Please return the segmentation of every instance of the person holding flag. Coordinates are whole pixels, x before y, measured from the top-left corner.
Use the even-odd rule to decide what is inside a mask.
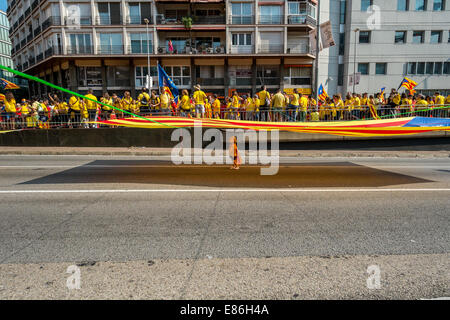
[[[7,90],[20,89],[20,87],[14,83],[2,78],[0,78],[0,86],[3,90]]]
[[[158,62],[158,77],[160,89],[163,92],[167,93],[172,100],[177,104],[178,103],[179,91],[178,89],[172,80],[167,74],[160,64]],[[169,100],[169,104],[170,106],[170,102]]]

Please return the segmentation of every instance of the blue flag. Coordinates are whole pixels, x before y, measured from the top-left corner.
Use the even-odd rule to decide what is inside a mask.
[[[179,93],[178,89],[172,80],[167,74],[160,64],[158,64],[159,85],[162,88],[163,92],[167,92],[174,100],[177,104],[178,100]]]

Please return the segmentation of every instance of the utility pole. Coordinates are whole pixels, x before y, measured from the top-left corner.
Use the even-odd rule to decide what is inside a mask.
[[[355,36],[354,53],[354,65],[353,82],[353,92],[351,93],[355,93],[356,77],[356,65],[357,47],[357,32],[361,29],[357,28],[353,31],[355,32]]]
[[[146,17],[144,20],[145,24],[146,22],[147,41],[147,50],[148,66],[147,85],[149,92],[150,93],[152,85],[152,81],[150,67],[150,47],[149,28],[149,21]]]
[[[315,100],[318,101],[318,86],[319,66],[320,45],[319,41],[320,21],[320,1],[317,1],[317,12],[316,33],[316,52],[315,67],[314,84]]]

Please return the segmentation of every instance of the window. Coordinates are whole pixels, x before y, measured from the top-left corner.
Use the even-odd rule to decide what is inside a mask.
[[[344,64],[339,64],[338,67],[338,86],[343,86],[344,80]]]
[[[66,5],[66,9],[67,15],[66,20],[65,20],[67,25],[90,25],[92,24],[91,17],[91,8],[90,4],[79,4],[69,3],[67,4]]]
[[[189,40],[188,38],[180,37],[171,37],[165,39],[165,47],[168,53],[169,51],[169,41],[173,42],[172,43],[173,49],[173,53],[179,53],[177,54],[187,53],[186,49],[188,42],[189,44]],[[158,50],[162,53],[164,49],[161,46]]]
[[[376,74],[379,75],[385,75],[387,71],[387,64],[385,63],[376,63]]]
[[[416,0],[416,11],[426,11],[427,7],[427,0]]]
[[[373,5],[373,0],[361,0],[361,11],[367,11],[369,7]]]
[[[427,62],[426,65],[426,74],[433,74],[434,63],[432,62]]]
[[[400,11],[408,11],[409,9],[409,0],[398,0],[397,3],[397,10]]]
[[[445,2],[444,0],[434,0],[433,3],[433,11],[441,11],[445,10],[444,6]]]
[[[68,47],[68,53],[71,54],[93,54],[91,38],[91,34],[71,34],[69,35],[70,41],[70,47]]]
[[[131,2],[129,3],[129,7],[130,15],[128,21],[131,24],[140,24],[144,25],[145,23],[144,19],[149,19],[147,20],[151,21],[151,7],[150,3],[142,2],[141,3],[137,2]]]
[[[277,6],[265,5],[264,6],[260,6],[260,24],[281,24],[281,6]]]
[[[396,31],[395,34],[395,43],[406,43],[406,36],[407,32],[405,31]]]
[[[340,4],[340,24],[345,24],[346,22],[346,1],[341,1]]]
[[[236,33],[232,34],[232,45],[235,46],[248,46],[252,45],[252,34],[250,33],[245,33],[239,34]]]
[[[441,43],[442,39],[442,31],[431,31],[430,43]]]
[[[99,50],[101,54],[121,54],[123,53],[123,49],[122,34],[120,33],[100,33],[100,46]]]
[[[146,84],[146,77],[148,73],[148,67],[146,66],[137,66],[135,69],[135,84],[136,88],[141,88],[145,86]],[[157,67],[150,67],[153,80],[153,87],[158,87]]]
[[[370,43],[370,41],[371,31],[360,31],[359,34],[359,43]]]
[[[89,87],[94,86],[101,87],[102,85],[101,67],[79,67],[78,77],[79,81],[79,86],[82,87]]]
[[[424,41],[424,31],[413,31],[413,38],[412,42],[415,43],[423,43]]]
[[[152,44],[151,40],[147,42],[147,34],[145,33],[130,33],[130,40],[131,48],[130,46],[131,52],[132,53],[145,53],[152,52]]]
[[[408,68],[407,73],[410,74],[416,74],[416,70],[417,66],[416,62],[411,62],[409,63],[408,64]]]
[[[298,67],[291,67],[287,70],[288,72],[288,76],[287,74],[288,79],[289,79],[287,84],[292,85],[311,85],[311,78],[312,68]]]
[[[107,66],[106,70],[107,78],[107,86],[110,87],[129,87],[130,85],[130,71],[129,66]]]
[[[425,74],[425,63],[423,62],[418,62],[417,65],[417,73],[418,75],[422,75]]]
[[[175,85],[180,86],[190,86],[190,78],[191,80],[190,73],[190,66],[166,66],[164,68],[169,77],[171,77],[171,78]]]
[[[442,74],[442,69],[443,63],[441,62],[435,62],[434,65],[434,74]]]
[[[232,3],[232,24],[252,24],[253,22],[253,15],[252,4],[250,3]]]
[[[358,72],[362,74],[360,75],[368,75],[369,73],[369,63],[358,63]]]
[[[102,25],[117,25],[121,24],[121,14],[120,7],[121,3],[110,3],[104,2],[106,3],[98,3],[99,19],[99,23]]]
[[[258,86],[265,85],[279,85],[280,83],[280,70],[279,66],[275,65],[258,65],[257,68],[257,84]]]
[[[450,62],[444,62],[444,66],[443,73],[447,75],[449,75],[450,73]]]
[[[344,55],[345,53],[345,33],[340,33],[339,38],[339,55]]]

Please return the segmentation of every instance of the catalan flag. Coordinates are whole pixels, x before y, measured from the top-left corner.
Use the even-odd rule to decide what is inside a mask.
[[[6,98],[4,94],[0,94],[0,101],[5,101],[5,97]]]
[[[418,84],[414,81],[410,79],[405,77],[402,81],[399,88],[404,87],[411,93],[412,91],[415,92],[414,89],[417,85]]]
[[[328,95],[324,89],[322,84],[321,84],[318,91],[318,97],[320,100],[324,100],[329,97],[328,96]]]
[[[19,89],[21,88],[17,85],[5,79],[1,78],[0,79],[0,87],[4,90],[15,89]]]

